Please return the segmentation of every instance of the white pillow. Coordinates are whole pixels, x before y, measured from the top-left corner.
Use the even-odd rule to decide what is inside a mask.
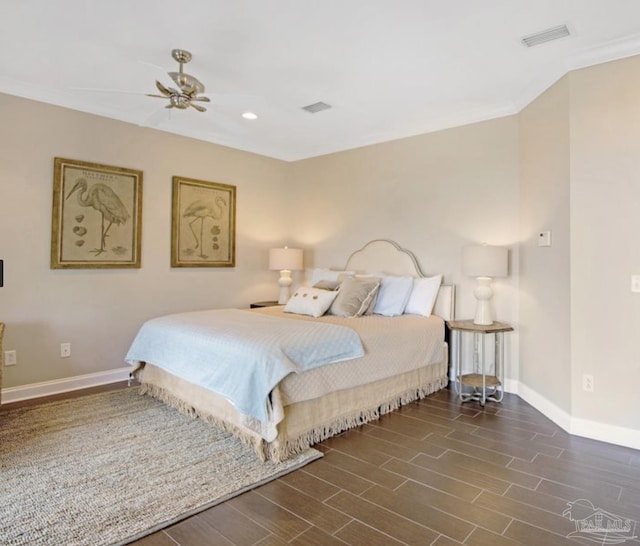
[[[316,268],[311,271],[311,278],[309,284],[312,286],[321,281],[337,281],[341,280],[340,277],[347,277],[352,276],[356,273],[353,271],[347,271],[335,270],[319,268]]]
[[[405,314],[413,314],[417,315],[430,316],[432,312],[442,280],[442,275],[437,275],[432,277],[418,278],[414,279],[414,285],[408,302],[405,309]]]
[[[288,301],[284,308],[284,312],[312,316],[317,318],[323,315],[329,308],[338,294],[338,291],[331,291],[309,287],[300,287]]]
[[[383,276],[381,282],[373,312],[375,314],[387,316],[397,316],[403,314],[412,292],[414,281],[413,277],[407,276]]]

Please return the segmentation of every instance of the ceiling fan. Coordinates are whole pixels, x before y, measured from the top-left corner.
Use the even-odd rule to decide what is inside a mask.
[[[184,72],[184,65],[192,60],[191,52],[181,49],[173,49],[171,53],[172,57],[179,65],[178,71],[166,72],[164,68],[155,64],[141,60],[137,61],[142,64],[153,68],[157,73],[155,85],[160,94],[116,89],[94,88],[73,88],[74,91],[125,94],[146,96],[168,100],[168,104],[163,108],[156,110],[142,121],[137,121],[138,125],[155,127],[171,119],[171,109],[185,110],[192,108],[200,112],[207,112],[206,108],[200,104],[215,101],[217,107],[230,104],[236,105],[250,99],[253,104],[258,98],[254,95],[228,95],[217,93],[205,93],[205,85],[195,77]],[[226,119],[220,108],[216,108],[216,115],[213,123],[235,133],[241,130],[243,126]]]
[[[177,88],[166,86],[161,82],[156,80],[155,84],[161,94],[147,94],[147,96],[158,98],[169,99],[169,104],[164,108],[177,108],[182,110],[192,107],[200,112],[205,112],[206,108],[196,102],[210,102],[209,98],[201,95],[205,90],[205,86],[195,77],[183,71],[183,65],[191,61],[192,55],[189,51],[178,49],[173,49],[171,53],[173,59],[179,63],[179,70],[176,72],[168,72],[168,74],[176,85]]]

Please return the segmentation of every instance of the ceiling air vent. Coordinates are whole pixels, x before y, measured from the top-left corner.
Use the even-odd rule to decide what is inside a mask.
[[[332,108],[330,107],[332,106],[323,102],[317,102],[304,107],[302,109],[310,113],[316,113],[325,110]]]
[[[521,41],[526,47],[532,47],[544,43],[569,36],[570,34],[569,30],[566,25],[562,25],[523,37]]]

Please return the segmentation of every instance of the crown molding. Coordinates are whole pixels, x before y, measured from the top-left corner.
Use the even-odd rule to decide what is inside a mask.
[[[640,54],[640,33],[625,38],[613,40],[594,48],[589,48],[570,55],[567,64],[567,71],[574,70],[608,62]]]

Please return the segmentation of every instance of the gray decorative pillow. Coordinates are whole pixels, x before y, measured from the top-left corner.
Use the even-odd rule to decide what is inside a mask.
[[[308,274],[310,273],[310,280],[309,284],[313,286],[318,282],[324,280],[339,281],[343,277],[354,276],[356,272],[352,271],[335,270],[331,269],[316,268],[316,269],[311,270]]]
[[[340,285],[340,281],[336,280],[321,280],[313,285],[314,288],[332,291],[334,291],[338,289]]]
[[[380,285],[380,279],[371,277],[373,278],[347,278],[342,281],[336,298],[333,302],[329,310],[329,314],[342,317],[359,317],[365,313],[374,299]]]

